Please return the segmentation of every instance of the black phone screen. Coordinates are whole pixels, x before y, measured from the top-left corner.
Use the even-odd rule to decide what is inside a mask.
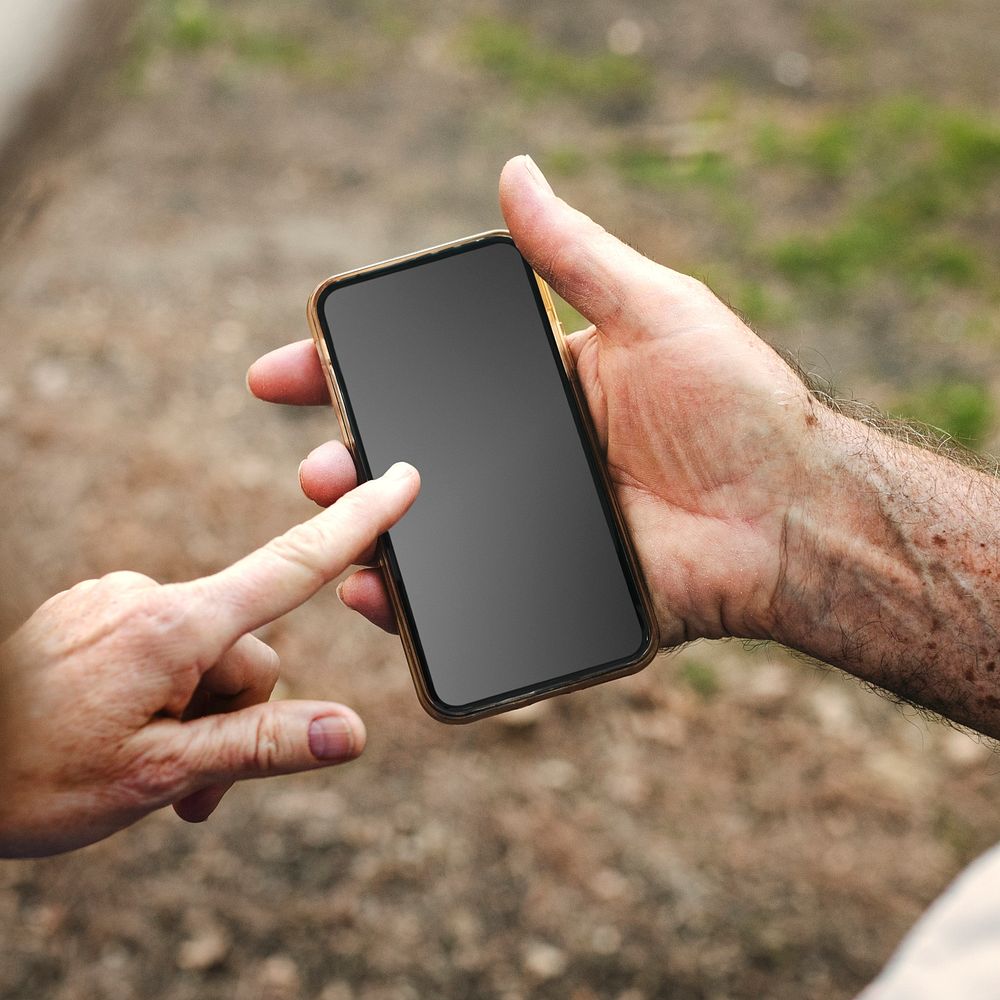
[[[575,683],[635,658],[649,641],[648,625],[532,272],[508,237],[492,237],[329,285],[318,301],[318,311],[364,474],[378,476],[399,459],[417,466],[423,486],[413,507],[387,538],[387,552],[433,702],[440,711],[460,715],[511,696]]]

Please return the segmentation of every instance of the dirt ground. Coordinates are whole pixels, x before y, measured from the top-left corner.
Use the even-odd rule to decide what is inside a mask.
[[[86,123],[87,140],[32,171],[29,211],[0,263],[0,453],[8,625],[61,587],[121,567],[173,581],[214,570],[310,512],[294,475],[301,456],[337,430],[332,412],[271,408],[248,397],[243,373],[258,353],[305,334],[304,301],[318,280],[335,271],[499,225],[495,179],[506,156],[531,151],[566,196],[660,260],[703,273],[771,339],[788,346],[825,376],[887,406],[945,376],[977,388],[980,441],[997,442],[991,407],[999,381],[996,276],[977,263],[1000,234],[999,186],[968,158],[926,160],[920,122],[997,120],[994,48],[1000,17],[992,0],[825,4],[782,0],[547,4],[185,2],[148,5],[130,58],[102,84]],[[596,1000],[851,997],[873,976],[913,920],[961,867],[1000,837],[1000,762],[991,749],[774,647],[705,642],[662,657],[642,675],[552,702],[546,711],[454,729],[429,720],[418,707],[399,644],[346,613],[330,590],[265,633],[283,658],[283,695],[344,699],[367,719],[371,741],[363,760],[326,773],[239,786],[200,828],[160,814],[109,841],[65,858],[0,864],[0,997],[12,1000],[521,998]],[[880,185],[907,156],[943,192],[948,216],[919,215],[919,288],[884,261],[851,249],[836,287],[801,273],[812,239],[887,195]],[[905,156],[867,142],[877,132],[899,94],[911,102]],[[845,166],[815,136],[843,117],[862,124],[843,133]],[[794,139],[761,153],[767,123]]]

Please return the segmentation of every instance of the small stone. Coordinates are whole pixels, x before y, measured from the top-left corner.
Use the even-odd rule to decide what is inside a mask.
[[[71,378],[69,369],[65,363],[56,359],[44,359],[35,365],[30,372],[30,378],[32,386],[37,395],[43,399],[52,400],[62,397],[70,385]]]
[[[787,670],[777,664],[768,664],[756,670],[751,674],[747,683],[747,699],[750,703],[763,710],[769,710],[777,708],[786,700],[790,693],[790,684]]]
[[[830,735],[844,736],[852,733],[857,728],[857,718],[851,698],[845,691],[834,687],[822,687],[815,690],[810,697],[811,707],[823,731]]]
[[[943,735],[943,754],[949,762],[959,767],[970,767],[992,756],[992,749],[979,738],[958,730],[949,730]]]
[[[659,713],[650,712],[632,716],[630,720],[631,727],[636,736],[669,748],[680,748],[685,744],[687,737],[687,724],[684,718],[676,713],[663,711]]]
[[[554,790],[562,790],[572,785],[579,775],[577,769],[571,762],[558,758],[552,758],[542,761],[535,767],[535,774],[540,784],[546,788]]]
[[[620,932],[612,926],[603,925],[594,929],[591,938],[591,947],[596,953],[604,955],[615,954],[621,945],[622,939]]]
[[[603,868],[596,872],[590,881],[589,886],[594,895],[606,902],[610,902],[624,898],[629,894],[630,889],[628,880],[618,872],[609,868]]]
[[[551,703],[547,701],[542,701],[499,715],[497,721],[508,728],[515,729],[526,729],[532,727],[550,713]]]
[[[642,774],[621,771],[608,773],[605,777],[604,782],[605,792],[612,801],[630,807],[638,807],[647,800],[650,789],[649,783]]]
[[[906,795],[914,795],[919,793],[924,783],[926,775],[925,771],[917,765],[917,759],[887,748],[868,753],[865,758],[866,769],[889,790]]]
[[[804,54],[793,51],[784,51],[778,55],[774,61],[772,69],[775,78],[780,84],[792,88],[799,88],[809,81],[811,74],[811,65],[809,60]]]
[[[621,18],[612,23],[607,33],[607,42],[609,50],[617,55],[630,56],[637,54],[641,49],[644,38],[643,28],[635,20],[628,18]]]
[[[529,944],[525,950],[524,964],[527,971],[536,979],[545,980],[555,978],[563,974],[569,962],[564,951],[544,942],[536,941]]]
[[[224,931],[217,927],[209,927],[196,936],[184,941],[179,948],[176,963],[179,969],[190,971],[203,971],[223,964],[229,952],[230,943]]]
[[[354,1000],[355,995],[353,989],[347,981],[340,979],[327,984],[319,994],[319,1000]]]
[[[300,977],[297,965],[292,958],[286,955],[279,954],[271,956],[265,960],[261,968],[260,980],[264,995],[269,998],[289,998],[297,996],[300,986]]]

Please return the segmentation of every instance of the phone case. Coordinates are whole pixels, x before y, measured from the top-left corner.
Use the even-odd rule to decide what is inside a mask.
[[[569,683],[553,685],[549,682],[538,690],[498,699],[484,708],[462,713],[444,711],[435,702],[428,688],[407,615],[382,546],[378,560],[386,582],[412,678],[422,707],[434,718],[445,723],[465,723],[519,708],[538,701],[638,672],[652,661],[659,649],[657,621],[647,585],[605,465],[599,443],[547,284],[533,271],[558,351],[586,437],[586,444],[596,458],[602,487],[607,497],[649,627],[648,643],[633,660],[612,670]],[[498,238],[512,239],[506,229],[488,231],[337,274],[323,281],[311,295],[307,309],[308,320],[343,439],[361,476],[362,464],[359,460],[356,430],[349,423],[348,412],[326,341],[319,312],[321,297],[330,286],[366,273],[436,255],[442,252]]]

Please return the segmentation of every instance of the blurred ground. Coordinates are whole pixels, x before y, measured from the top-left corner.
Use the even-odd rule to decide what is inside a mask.
[[[305,334],[304,301],[327,273],[497,225],[496,176],[506,156],[530,150],[565,195],[658,259],[705,276],[765,334],[832,381],[988,449],[997,444],[1000,152],[994,45],[1000,12],[992,0],[823,4],[779,0],[552,4],[184,1],[146,6],[129,59],[100,92],[86,122],[90,141],[32,171],[32,211],[0,263],[2,512],[13,619],[73,581],[123,566],[173,580],[215,569],[309,512],[294,475],[303,453],[336,431],[332,413],[271,409],[247,397],[242,374],[258,352]],[[372,738],[364,760],[333,772],[235,789],[206,827],[190,828],[166,814],[73,857],[0,866],[0,998],[311,998],[331,1000],[443,997],[663,998],[850,997],[872,977],[907,927],[960,867],[999,837],[1000,763],[985,746],[891,706],[838,675],[791,659],[778,648],[696,644],[634,678],[562,699],[518,727],[495,720],[456,730],[430,721],[418,708],[399,646],[340,609],[331,591],[269,631],[285,665],[284,693],[346,699],[366,716]]]

